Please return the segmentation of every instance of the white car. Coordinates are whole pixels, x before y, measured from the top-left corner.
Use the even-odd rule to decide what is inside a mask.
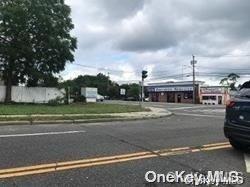
[[[104,100],[104,96],[103,96],[99,94],[97,94],[96,100],[100,102],[103,102]]]

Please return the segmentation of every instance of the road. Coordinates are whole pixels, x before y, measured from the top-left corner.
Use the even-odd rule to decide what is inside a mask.
[[[250,186],[250,176],[246,170],[246,163],[248,166],[250,160],[247,155],[230,147],[223,134],[224,107],[220,106],[210,106],[157,103],[145,103],[146,106],[152,106],[166,108],[175,113],[171,117],[149,120],[123,122],[113,122],[71,125],[67,124],[58,124],[30,126],[6,126],[0,127],[0,178],[0,186],[109,186],[168,186],[168,183],[147,183],[145,179],[145,175],[147,171],[154,171],[158,173],[166,174],[171,171],[179,171],[205,173],[210,170],[213,171],[236,171],[243,172],[244,178],[244,184],[240,186]],[[181,183],[175,183],[175,186],[185,186]]]

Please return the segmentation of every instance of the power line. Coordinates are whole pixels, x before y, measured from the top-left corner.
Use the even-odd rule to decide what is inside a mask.
[[[220,67],[216,67],[216,70],[217,69],[230,70],[245,70],[250,69],[250,67],[240,68],[234,68]],[[215,68],[210,66],[211,67],[207,66],[202,66],[199,65],[195,67],[202,68],[211,69],[215,69]]]
[[[137,73],[134,71],[130,71],[116,70],[108,68],[104,68],[92,66],[80,64],[78,63],[74,63],[71,65],[75,65],[80,66],[84,68],[96,69],[97,70],[107,71],[121,73]]]
[[[250,54],[235,55],[229,54],[225,54],[227,55],[220,55],[214,56],[210,56],[206,55],[208,56],[203,55],[199,55],[196,57],[203,58],[231,58],[246,57],[250,57]]]

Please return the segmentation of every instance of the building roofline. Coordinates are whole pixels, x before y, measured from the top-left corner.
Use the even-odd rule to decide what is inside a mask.
[[[147,86],[175,86],[188,85],[193,84],[193,81],[182,81],[178,82],[164,82],[148,83]],[[195,84],[203,84],[206,82],[202,81],[195,81]]]

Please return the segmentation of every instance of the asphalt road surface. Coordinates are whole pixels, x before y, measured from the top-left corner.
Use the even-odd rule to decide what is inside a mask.
[[[194,172],[200,174],[206,174],[207,171],[236,171],[243,172],[244,182],[241,186],[250,186],[250,176],[247,171],[250,160],[247,155],[230,147],[223,134],[224,106],[212,106],[154,103],[145,103],[145,105],[166,108],[175,113],[170,117],[151,120],[120,122],[112,122],[88,124],[73,124],[25,126],[6,126],[0,127],[0,186],[22,186],[26,187],[33,186],[120,186],[187,186],[182,183],[176,183],[172,184],[161,181],[161,183],[150,183],[146,181],[145,174],[149,171],[153,171],[160,174],[167,174],[168,172],[183,171],[187,173]],[[236,185],[225,185],[219,184],[219,186],[238,186]],[[151,180],[154,175],[150,175]]]

